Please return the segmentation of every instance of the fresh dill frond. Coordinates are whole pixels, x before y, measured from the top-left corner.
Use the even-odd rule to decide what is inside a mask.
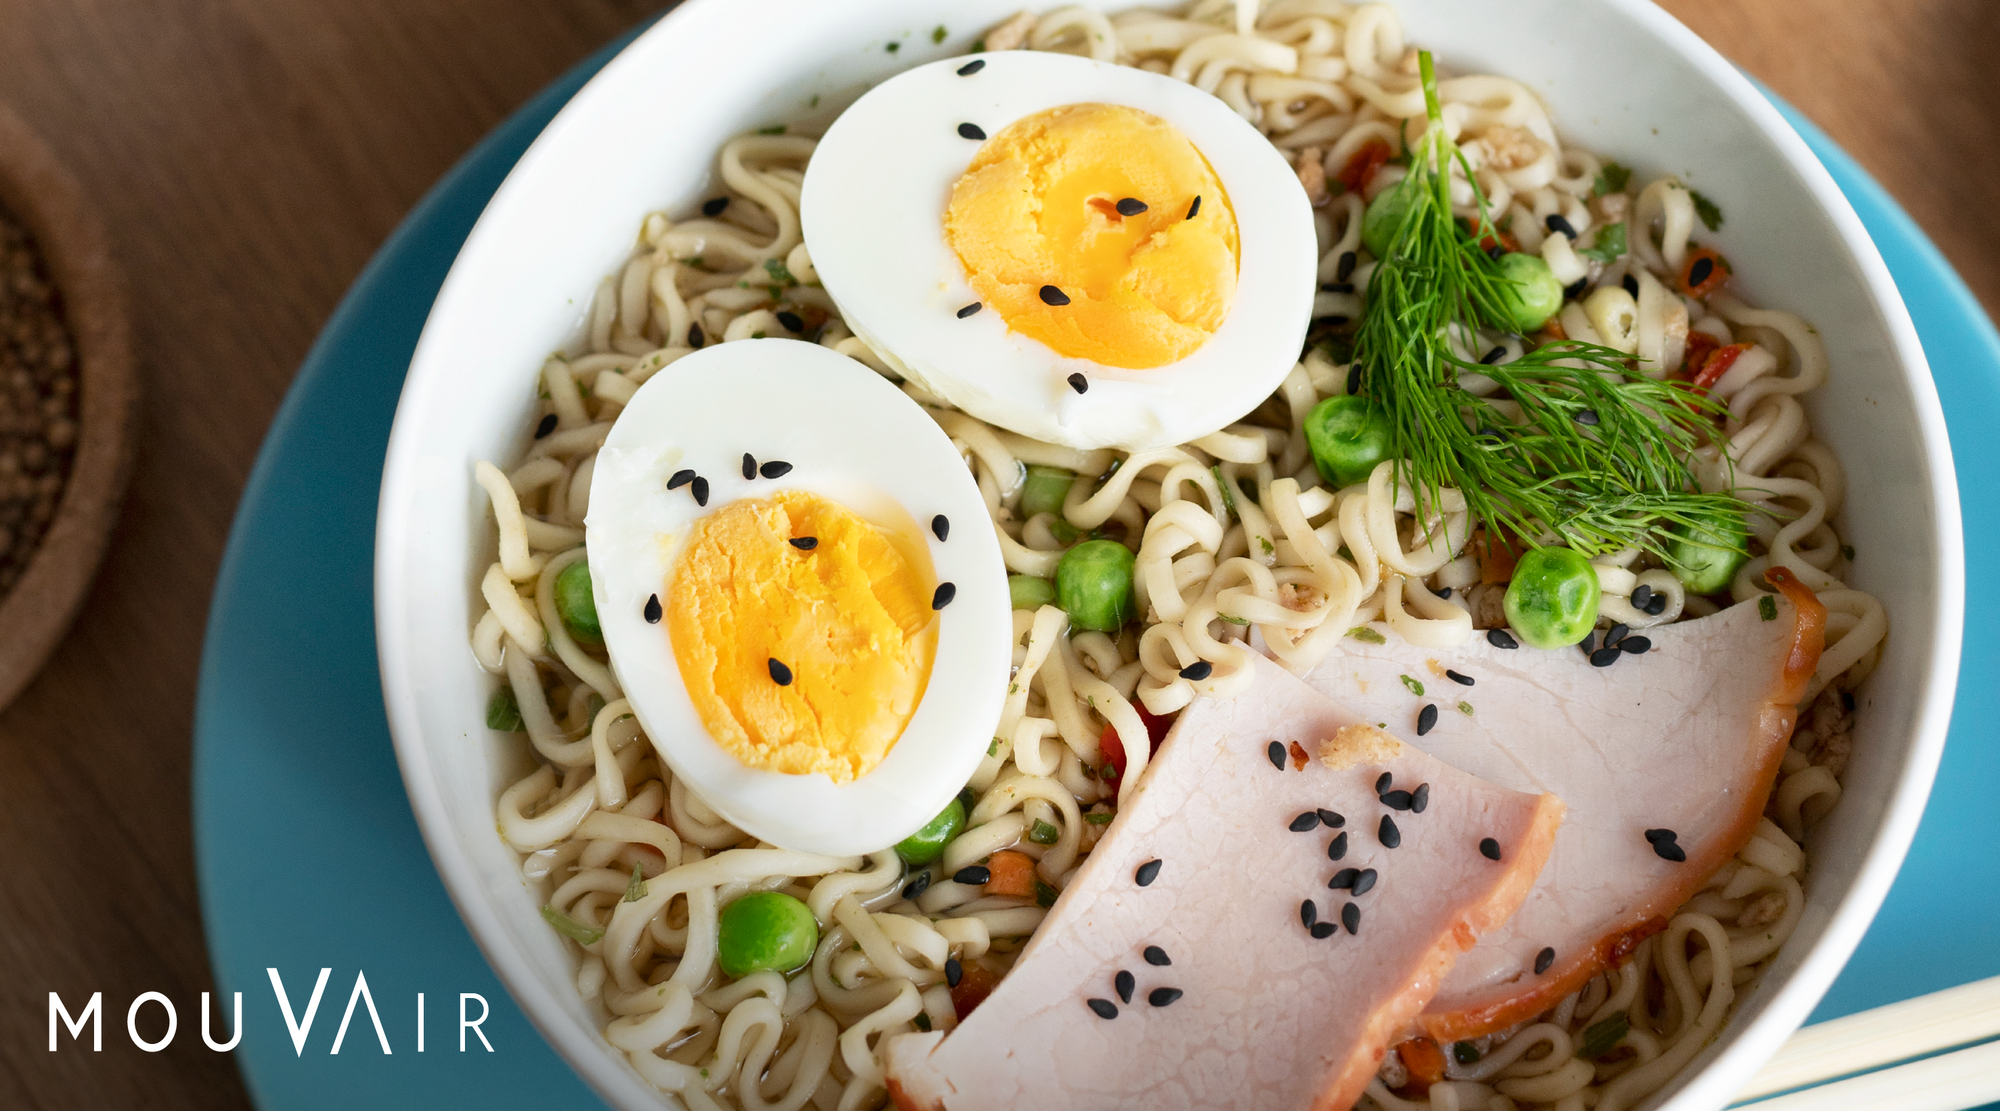
[[[1386,409],[1393,431],[1391,457],[1409,461],[1399,480],[1411,482],[1419,507],[1428,511],[1448,486],[1461,492],[1473,517],[1487,528],[1539,545],[1551,536],[1589,556],[1634,547],[1665,555],[1667,528],[1698,524],[1744,507],[1733,495],[1700,492],[1689,463],[1695,450],[1716,443],[1722,407],[1704,394],[1636,372],[1631,358],[1612,348],[1568,340],[1544,344],[1512,362],[1489,365],[1460,356],[1450,337],[1474,335],[1482,325],[1508,319],[1509,283],[1497,258],[1483,246],[1500,240],[1475,176],[1443,128],[1432,57],[1423,52],[1419,65],[1430,125],[1412,148],[1408,176],[1395,187],[1410,191],[1390,246],[1368,282],[1366,307],[1355,337],[1355,360],[1363,368],[1362,389]],[[1476,198],[1476,216],[1463,227],[1451,211],[1450,168],[1462,166]],[[1481,398],[1460,386],[1460,375],[1479,374],[1499,384],[1493,396]]]

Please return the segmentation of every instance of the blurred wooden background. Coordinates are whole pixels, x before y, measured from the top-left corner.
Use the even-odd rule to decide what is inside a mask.
[[[193,874],[189,809],[190,732],[197,662],[209,594],[235,505],[266,427],[313,338],[369,256],[433,182],[495,124],[558,74],[656,8],[656,0],[0,0],[0,96],[50,141],[100,204],[132,284],[135,329],[146,391],[139,466],[111,555],[73,633],[38,680],[0,718],[0,1108],[247,1108],[250,1103],[229,1058],[201,1047],[188,1002],[211,987]],[[1666,8],[1822,125],[1883,183],[1933,236],[1990,310],[2000,309],[2000,87],[1990,57],[2000,38],[2000,3],[1972,0],[1665,0]],[[75,1000],[106,992],[104,1053],[46,1053],[47,991]],[[123,1003],[154,989],[182,1004],[182,1034],[165,1054],[143,1055],[122,1034]]]

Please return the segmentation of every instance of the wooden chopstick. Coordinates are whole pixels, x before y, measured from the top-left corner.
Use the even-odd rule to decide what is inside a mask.
[[[2000,1040],[1938,1056],[1801,1090],[1748,1105],[1744,1111],[1962,1111],[2000,1099]]]
[[[1949,1086],[1969,1061],[1987,1071],[1964,1074],[1967,1081],[1985,1080],[1983,1100],[2000,1099],[2000,1045],[1982,1046],[1834,1084],[1824,1082],[1915,1057],[2000,1036],[2000,977],[1994,977],[1807,1027],[1796,1033],[1738,1096],[1739,1102],[1819,1083],[1822,1087],[1758,1104],[1759,1111],[1832,1107],[1861,1107],[1859,1102],[1819,1102],[1823,1098],[1856,1101],[1877,1090],[1893,1094],[1894,1107],[1916,1109],[1914,1083]],[[1936,1108],[1973,1106],[1982,1100],[1970,1104],[1924,1103],[1920,1106]]]

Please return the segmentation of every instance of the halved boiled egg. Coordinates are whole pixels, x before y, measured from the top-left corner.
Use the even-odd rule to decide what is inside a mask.
[[[585,531],[595,600],[611,662],[625,695],[662,758],[705,802],[738,828],[779,846],[842,855],[882,850],[920,827],[948,803],[986,754],[1008,682],[1010,612],[1004,567],[977,485],[948,438],[917,404],[867,367],[816,345],[770,338],[733,342],[697,351],[654,374],[621,412],[596,460]]]
[[[1186,442],[1225,426],[1262,404],[1296,363],[1308,327],[1316,284],[1317,246],[1310,204],[1291,167],[1269,141],[1218,98],[1162,74],[1060,54],[1012,51],[937,62],[902,73],[864,95],[833,123],[807,167],[801,204],[804,237],[820,279],[849,326],[901,374],[966,412],[1025,435],[1072,446],[1140,449]]]

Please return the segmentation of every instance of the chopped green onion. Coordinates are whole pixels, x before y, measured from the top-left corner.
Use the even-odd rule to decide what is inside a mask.
[[[603,937],[605,931],[601,928],[586,925],[557,910],[552,906],[546,905],[541,908],[541,915],[556,931],[582,945],[594,944]]]
[[[1474,713],[1474,709],[1468,701],[1461,701],[1457,703],[1457,709],[1463,714],[1471,717]]]
[[[1098,825],[1109,824],[1115,816],[1115,812],[1105,811],[1094,811],[1083,815],[1084,820],[1089,824]]]
[[[1767,594],[1760,597],[1758,601],[1758,607],[1761,618],[1765,621],[1774,621],[1778,615],[1775,600],[1772,596]]]
[[[1052,906],[1057,897],[1057,891],[1051,886],[1038,878],[1034,882],[1035,899],[1038,905],[1045,908]]]
[[[1424,684],[1408,674],[1399,675],[1401,683],[1415,695],[1420,697],[1424,695],[1425,689]]]
[[[1622,222],[1598,229],[1593,246],[1575,250],[1576,254],[1608,265],[1628,253],[1627,225]]]
[[[1386,637],[1380,632],[1366,626],[1357,626],[1349,630],[1348,636],[1364,643],[1379,645],[1386,644]]]
[[[623,902],[632,903],[640,901],[648,895],[648,889],[639,866],[634,863],[631,878],[623,898]]]
[[[934,44],[942,44],[948,36],[947,28],[940,23],[931,33],[931,39]]]
[[[486,723],[489,728],[501,732],[520,732],[525,728],[516,696],[511,686],[501,686],[490,699],[486,709]]]
[[[1578,1057],[1593,1060],[1601,1057],[1619,1044],[1626,1036],[1630,1029],[1627,1011],[1620,1010],[1605,1019],[1591,1025],[1584,1031],[1578,1053]]]
[[[1690,196],[1694,204],[1696,215],[1710,232],[1718,231],[1723,223],[1723,215],[1718,206],[1709,198],[1698,191],[1689,190]]]
[[[1601,165],[1600,171],[1594,180],[1594,190],[1597,195],[1602,195],[1624,191],[1630,180],[1632,173],[1630,169],[1616,162],[1607,161]]]
[[[1060,835],[1060,829],[1053,824],[1040,819],[1035,819],[1027,834],[1028,840],[1038,845],[1050,845],[1056,843]]]
[[[1228,513],[1235,515],[1237,511],[1234,495],[1230,488],[1231,483],[1225,479],[1220,470],[1219,465],[1212,465],[1210,470],[1220,489],[1224,507]]]

